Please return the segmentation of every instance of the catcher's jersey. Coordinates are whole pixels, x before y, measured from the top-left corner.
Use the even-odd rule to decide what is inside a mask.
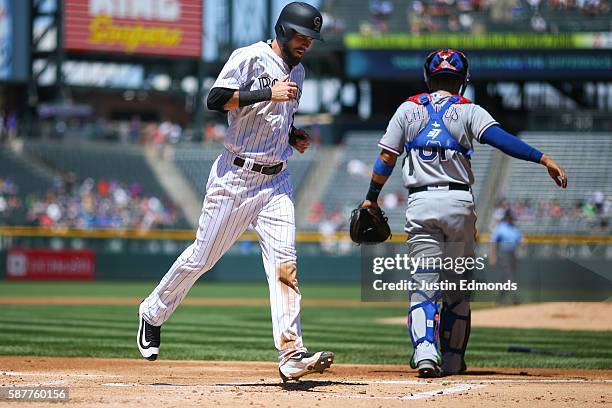
[[[457,151],[448,149],[438,150],[425,147],[418,149],[411,149],[404,160],[402,168],[403,183],[407,187],[447,184],[451,182],[468,184],[472,184],[474,180],[469,160],[466,156]],[[485,109],[464,99],[464,102],[451,105],[443,116],[444,124],[453,137],[465,148],[473,149],[473,139],[480,141],[481,134],[489,127],[497,123]],[[407,101],[400,105],[389,123],[386,132],[379,142],[378,146],[401,156],[405,149],[405,145],[414,139],[427,123],[429,116],[425,106],[411,101]],[[452,94],[444,92],[431,93],[433,107],[438,111]]]
[[[266,42],[257,43],[235,50],[226,63],[213,86],[241,90],[257,90],[272,86],[276,81],[288,75],[290,80],[298,85],[298,93],[296,99],[285,102],[278,102],[266,101],[235,109],[228,112],[228,121],[229,127],[224,138],[224,145],[230,151],[242,157],[254,159],[258,163],[272,164],[285,160],[291,156],[292,152],[288,137],[294,114],[298,109],[305,73],[302,63],[291,68],[278,56]]]

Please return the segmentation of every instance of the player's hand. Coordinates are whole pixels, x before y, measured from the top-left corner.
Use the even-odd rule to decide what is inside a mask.
[[[292,132],[290,138],[291,144],[296,150],[302,154],[309,148],[310,142],[309,136],[305,130],[296,128]]]
[[[361,203],[361,207],[370,208],[379,208],[379,206],[377,202],[375,201],[371,201],[366,199]]]
[[[276,102],[285,102],[296,98],[298,90],[297,83],[288,81],[290,76],[286,75],[278,80],[271,88],[272,92],[271,101]]]
[[[563,168],[548,156],[544,154],[539,162],[545,166],[546,166],[548,172],[550,176],[555,182],[558,186],[564,189],[567,188],[568,179]]]

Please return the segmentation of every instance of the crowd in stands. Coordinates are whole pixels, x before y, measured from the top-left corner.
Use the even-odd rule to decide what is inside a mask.
[[[19,193],[17,186],[10,178],[0,178],[0,225],[11,225],[15,219],[16,215],[23,204],[21,199],[18,193]]]
[[[520,28],[538,32],[558,30],[546,20],[546,13],[561,11],[574,14],[576,19],[599,16],[610,11],[608,0],[410,0],[405,11],[396,9],[406,3],[390,0],[369,0],[369,20],[361,22],[359,30],[362,35],[376,35],[390,32],[389,21],[394,12],[405,12],[407,20],[407,28],[413,35],[442,32],[457,33],[482,33],[488,31],[487,23],[510,23],[528,21],[528,25]]]
[[[58,122],[53,125],[49,121],[41,122],[41,128],[39,132],[35,133],[36,137],[54,140],[104,141],[117,142],[125,144],[137,144],[158,147],[162,146],[201,142],[206,143],[222,143],[228,127],[225,121],[212,120],[205,122],[201,128],[190,127],[184,128],[179,124],[168,120],[160,122],[141,120],[139,116],[135,116],[129,121],[110,121],[100,118],[94,121],[76,119]],[[301,127],[309,134],[311,145],[322,143],[321,125],[315,122]]]
[[[475,23],[473,12],[482,12],[486,11],[489,5],[486,1],[472,0],[442,1],[429,1],[413,0],[406,11],[409,30],[413,34],[444,32],[472,32],[476,33],[485,29],[481,26]]]
[[[610,221],[612,217],[612,197],[607,197],[600,191],[595,191],[588,194],[584,199],[568,207],[557,200],[543,200],[533,203],[528,200],[518,200],[514,201],[505,199],[499,200],[494,209],[491,228],[498,223],[509,210],[512,214],[518,224],[533,222],[546,222],[559,223],[565,221],[573,222],[578,228],[577,232],[601,233],[609,233]]]
[[[206,142],[222,142],[228,127],[224,124],[218,123],[212,121],[208,121],[204,127],[203,132],[203,140]]]
[[[348,239],[338,239],[336,232],[348,230],[348,225],[352,208],[347,204],[341,209],[336,208],[331,211],[327,211],[324,203],[320,201],[315,201],[311,207],[308,216],[308,224],[318,226],[317,230],[321,235],[321,248],[323,252],[330,254],[339,254],[351,252],[352,242]]]
[[[56,181],[54,187],[44,195],[29,194],[20,199],[18,188],[10,179],[0,179],[0,225],[25,225],[49,227],[78,228],[111,228],[147,230],[153,228],[173,227],[180,218],[180,213],[172,204],[164,202],[156,196],[147,195],[138,183],[127,185],[111,180],[94,180],[90,178],[78,182],[74,174],[70,173]],[[17,217],[19,213],[25,214],[25,218]]]
[[[184,128],[179,124],[167,120],[160,123],[152,121],[146,122],[141,120],[139,116],[135,116],[129,121],[109,121],[100,118],[94,121],[88,121],[72,120],[51,126],[50,122],[45,123],[36,135],[44,139],[70,140],[109,141],[127,144],[137,144],[158,147],[183,143],[201,142],[206,143],[222,143],[228,128],[227,123],[222,121],[212,120],[205,122],[200,129],[190,128]],[[309,134],[311,145],[322,143],[321,125],[315,122],[302,127]]]
[[[93,119],[71,119],[67,120],[59,119],[55,121],[41,121],[38,135],[44,138],[59,139],[100,140],[117,141],[121,143],[147,144],[156,145],[174,144],[194,138],[192,132],[185,132],[181,125],[168,120],[160,122],[151,121],[145,122],[138,115],[134,115],[129,121],[110,121],[104,118]]]

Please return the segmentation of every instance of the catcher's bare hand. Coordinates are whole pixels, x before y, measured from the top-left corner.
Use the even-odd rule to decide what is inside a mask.
[[[366,199],[362,202],[361,207],[368,208],[379,208],[379,206],[377,202],[374,202]]]
[[[307,150],[310,145],[310,140],[309,136],[305,130],[301,129],[295,128],[292,132],[290,136],[290,143],[296,150],[302,154]]]
[[[558,186],[564,189],[567,188],[567,184],[568,180],[567,176],[563,168],[552,159],[546,155],[543,155],[540,161],[540,163],[546,166],[548,172],[550,176],[555,182]]]
[[[277,81],[271,88],[272,92],[271,99],[274,102],[285,102],[296,98],[298,90],[297,83],[289,81],[289,77],[290,76],[286,75]]]

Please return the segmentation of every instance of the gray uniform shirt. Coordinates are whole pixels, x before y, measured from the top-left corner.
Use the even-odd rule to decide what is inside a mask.
[[[453,150],[447,149],[440,151],[425,147],[421,153],[418,149],[411,149],[404,160],[402,170],[403,182],[406,187],[416,187],[430,185],[443,185],[452,182],[472,185],[474,179],[469,159],[461,153]],[[429,118],[426,107],[411,101],[407,101],[400,105],[389,123],[386,132],[379,142],[379,147],[401,156],[404,152],[406,143],[412,141],[425,126]],[[483,133],[487,128],[497,123],[489,113],[481,107],[472,103],[458,103],[450,106],[443,117],[444,124],[453,137],[464,147],[473,149],[473,139],[480,140]],[[438,111],[451,95],[447,93],[441,92],[431,94],[434,108]]]
[[[289,75],[289,81],[296,82],[298,89],[297,98],[284,102],[265,101],[232,110],[228,113],[228,129],[224,139],[225,148],[241,157],[254,159],[257,163],[274,164],[285,160],[292,155],[292,149],[287,138],[293,121],[293,116],[298,109],[305,73],[304,68],[301,63],[293,67],[288,66],[265,42],[259,42],[236,50],[232,53],[213,86],[239,90],[257,90],[272,86],[277,81]]]

